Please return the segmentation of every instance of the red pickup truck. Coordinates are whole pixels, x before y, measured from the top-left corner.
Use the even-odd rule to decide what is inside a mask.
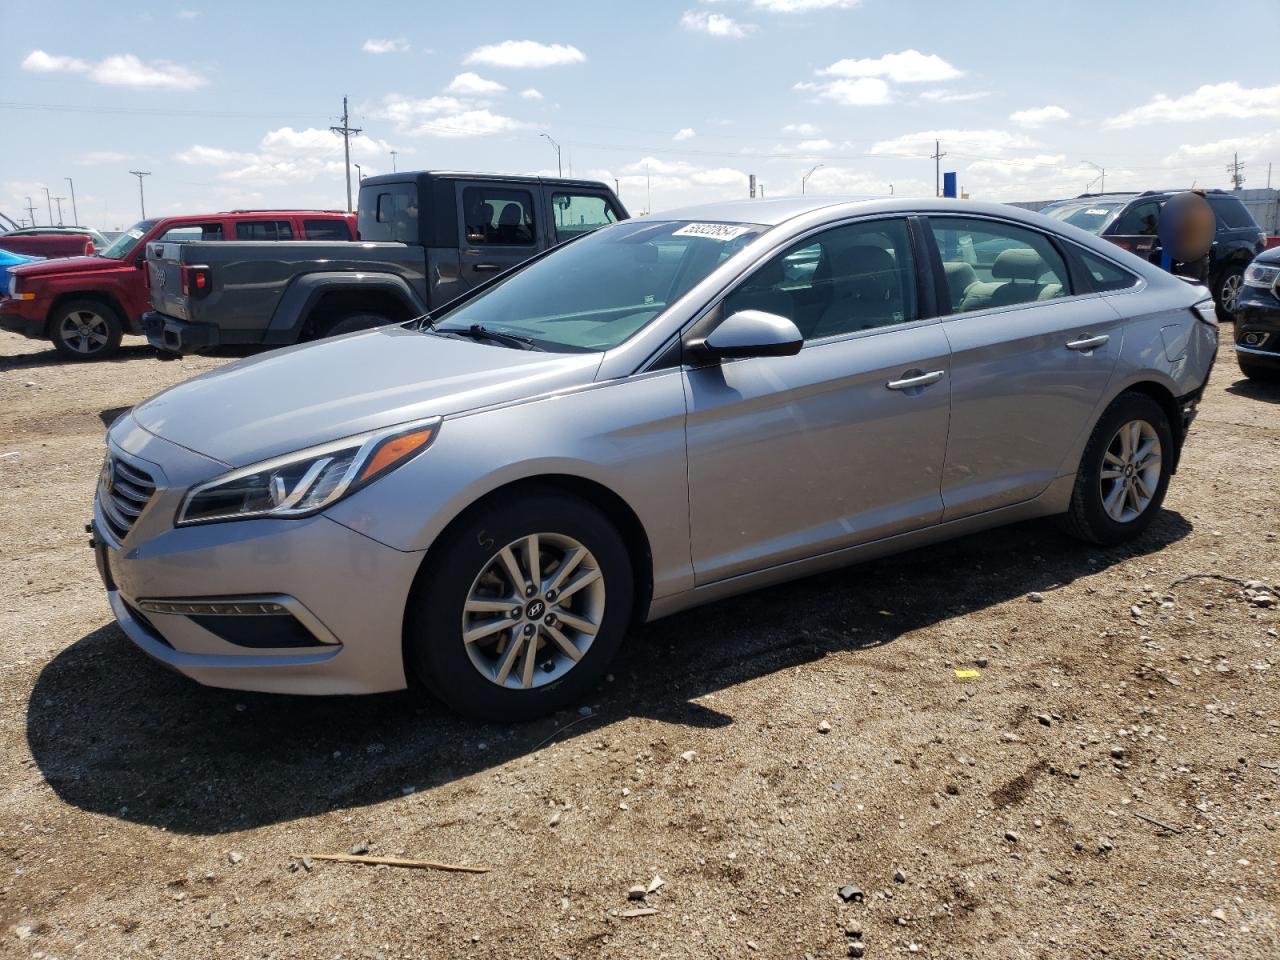
[[[12,267],[8,291],[0,291],[0,328],[33,338],[50,340],[61,355],[74,360],[100,360],[115,352],[124,333],[142,334],[141,315],[150,309],[146,264],[146,247],[152,241],[273,240],[351,241],[356,238],[355,215],[332,211],[285,211],[240,210],[207,215],[170,217],[140,221],[95,255],[42,261]]]
[[[25,227],[0,234],[0,249],[14,253],[48,258],[80,256],[91,256],[98,250],[104,249],[109,243],[104,236],[96,230],[80,227]]]

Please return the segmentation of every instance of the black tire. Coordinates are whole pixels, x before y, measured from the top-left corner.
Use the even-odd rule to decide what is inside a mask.
[[[80,362],[103,360],[114,354],[119,347],[123,334],[123,324],[115,310],[100,301],[84,299],[69,301],[59,306],[50,317],[48,328],[53,345],[63,357]]]
[[[1273,383],[1280,382],[1280,358],[1273,364],[1260,364],[1237,354],[1238,365],[1243,374],[1250,379],[1265,383]]]
[[[322,337],[336,336],[375,328],[393,323],[392,319],[381,314],[369,313],[355,313],[339,318],[324,331]]]
[[[1081,540],[1104,545],[1113,545],[1138,537],[1158,514],[1167,490],[1176,451],[1172,429],[1164,409],[1153,399],[1145,394],[1126,392],[1117,397],[1103,412],[1085,448],[1077,474],[1070,507],[1062,519],[1066,531]],[[1153,495],[1144,509],[1134,517],[1121,521],[1112,517],[1104,506],[1102,468],[1108,449],[1122,426],[1136,421],[1146,422],[1154,431],[1160,443],[1159,477]]]
[[[1224,304],[1225,300],[1237,298],[1243,281],[1244,267],[1236,265],[1225,268],[1214,283],[1212,292],[1215,305],[1215,312],[1220,323],[1234,323],[1235,319],[1234,309],[1228,309]]]
[[[584,501],[555,491],[531,493],[512,501],[483,506],[446,535],[418,575],[406,611],[405,642],[406,668],[434,695],[460,714],[489,723],[529,719],[559,710],[582,699],[601,681],[630,624],[634,591],[632,563],[622,537],[602,512]],[[464,605],[476,581],[503,549],[533,535],[570,538],[588,550],[603,581],[603,609],[596,634],[572,665],[541,632],[536,632],[537,668],[531,670],[537,684],[527,689],[502,686],[480,670],[471,657],[487,655],[480,644],[469,646],[463,640]],[[546,668],[554,658],[566,672],[546,681]],[[510,637],[502,643],[522,643],[518,630],[502,630],[493,638]],[[542,577],[544,584],[554,578],[555,566],[548,566]],[[529,605],[542,598],[542,593],[527,599]],[[521,683],[521,677],[512,675],[511,682]]]

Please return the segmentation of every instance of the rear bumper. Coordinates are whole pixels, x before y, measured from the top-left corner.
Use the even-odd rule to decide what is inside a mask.
[[[35,339],[43,339],[45,335],[45,307],[39,300],[19,300],[6,296],[0,296],[0,329],[20,334]]]
[[[143,331],[150,344],[160,351],[178,354],[197,352],[221,345],[222,341],[219,328],[213,325],[193,323],[155,312],[148,312],[143,315],[142,321]]]

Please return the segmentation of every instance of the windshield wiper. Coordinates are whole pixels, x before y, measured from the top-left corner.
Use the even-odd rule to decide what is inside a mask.
[[[448,334],[475,340],[485,340],[518,349],[531,350],[543,350],[531,338],[489,329],[479,324],[472,324],[469,328],[435,327],[433,333]]]

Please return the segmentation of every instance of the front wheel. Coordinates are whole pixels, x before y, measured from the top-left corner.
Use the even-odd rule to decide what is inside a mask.
[[[115,353],[123,337],[123,325],[116,312],[104,304],[91,300],[76,300],[62,305],[50,319],[51,340],[59,354],[75,361],[88,361],[105,359]]]
[[[323,337],[331,337],[371,329],[393,323],[392,319],[381,314],[367,313],[356,313],[340,318],[324,331]]]
[[[1216,283],[1214,291],[1215,311],[1219,321],[1223,323],[1234,322],[1238,299],[1243,286],[1244,268],[1238,266],[1226,268]]]
[[[407,665],[431,692],[461,714],[489,722],[521,720],[552,712],[581,699],[601,680],[628,627],[634,593],[631,562],[624,541],[607,518],[590,503],[549,491],[484,508],[448,536],[419,575],[408,604],[405,643]]]
[[[1112,402],[1100,418],[1086,446],[1076,478],[1071,504],[1064,520],[1067,531],[1083,540],[1111,546],[1129,540],[1143,532],[1159,511],[1168,486],[1175,449],[1171,425],[1163,409],[1152,397],[1137,393],[1123,393]]]

